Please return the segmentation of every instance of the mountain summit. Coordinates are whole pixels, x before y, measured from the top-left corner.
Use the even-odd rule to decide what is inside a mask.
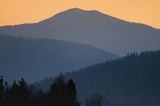
[[[144,50],[153,50],[160,49],[159,44],[160,46],[160,31],[159,29],[155,29],[149,26],[142,24],[128,22],[99,12],[95,10],[88,11],[75,8],[74,9],[70,9],[60,13],[52,17],[34,24],[25,24],[21,25],[9,26],[0,27],[0,33],[3,34],[18,36],[33,37],[53,38],[75,42],[91,45],[120,55],[124,55],[129,52],[137,51],[138,52]]]
[[[99,16],[105,16],[106,18],[106,15],[108,19],[106,20],[111,20],[109,19],[115,20],[119,20],[120,22],[120,19],[116,18],[113,17],[102,13],[96,10],[85,10],[77,8],[74,8],[67,10],[57,14],[47,19],[40,21],[39,23],[53,22],[55,19],[65,18],[69,17],[68,18],[74,17],[75,18],[73,19],[78,21],[78,18],[80,20],[86,18],[84,17],[92,19],[93,18]],[[88,19],[87,21],[89,21]]]

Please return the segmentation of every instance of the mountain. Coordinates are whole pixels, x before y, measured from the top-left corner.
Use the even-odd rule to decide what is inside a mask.
[[[90,11],[83,10],[75,8],[73,8],[60,13],[52,17],[37,23],[30,24],[26,24],[11,26],[6,26],[0,27],[0,32],[1,34],[5,34],[17,36],[48,38],[54,38],[58,39],[87,44],[115,53],[117,53],[120,55],[126,55],[126,53],[135,51],[137,52],[145,50],[153,50],[160,49],[159,44],[160,46],[160,30],[151,27],[146,25],[137,23],[129,22],[104,14],[94,10]]]
[[[107,59],[113,59],[118,57],[118,56],[100,49],[87,45],[75,43],[52,39],[42,39],[15,37],[3,35],[1,33],[0,38],[0,75],[1,75],[5,76],[7,80],[11,81],[16,80],[22,77],[24,77],[27,81],[32,82],[41,80],[46,77],[53,76],[57,75],[58,74],[75,70],[91,65],[101,62],[103,62]]]
[[[150,51],[146,52],[142,52],[141,54],[134,53],[129,55],[113,61],[109,61],[95,65],[86,68],[81,70],[64,74],[65,78],[70,79],[68,78],[72,78],[75,82],[76,83],[80,99],[81,99],[82,102],[87,96],[92,94],[99,93],[107,99],[107,101],[109,100],[113,106],[159,106],[160,104],[159,97],[160,99],[160,83],[159,85],[160,79],[160,51],[155,51],[151,52]],[[51,79],[46,79],[42,81],[38,84],[39,83],[35,84],[40,88],[46,89],[53,81],[53,79],[49,78]]]

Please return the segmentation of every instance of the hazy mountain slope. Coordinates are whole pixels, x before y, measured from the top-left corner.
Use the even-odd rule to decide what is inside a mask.
[[[86,45],[57,40],[53,39],[33,39],[17,37],[13,37],[4,35],[0,35],[0,75],[4,75],[9,81],[19,79],[17,78],[24,77],[27,81],[31,82],[40,80],[46,77],[53,76],[54,76],[61,73],[62,72],[66,72],[76,70],[86,66],[95,64],[100,62],[104,62],[107,59],[113,59],[117,57],[116,55],[107,52],[88,45]]]
[[[17,36],[37,37],[54,38],[61,39],[71,41],[83,43],[92,45],[96,47],[101,48],[108,51],[122,55],[124,55],[129,52],[147,50],[151,50],[160,49],[159,44],[160,46],[160,30],[141,24],[127,22],[107,15],[101,13],[97,11],[88,11],[77,9],[72,9],[65,11],[54,16],[50,18],[34,24],[26,24],[22,25],[10,26],[0,27],[0,33],[5,34],[9,34]]]
[[[107,62],[99,64],[79,70],[80,71],[70,73],[66,73],[65,76],[67,78],[71,78],[76,82],[78,90],[81,100],[85,99],[88,95],[96,93],[101,93],[106,99],[110,100],[113,105],[116,106],[159,106],[160,104],[159,97],[160,99],[160,83],[159,85],[160,79],[160,51],[157,51],[153,52],[144,52],[139,55],[135,54],[129,55],[131,56],[124,57],[115,61]],[[53,79],[47,79],[45,80],[40,82],[39,86],[42,87],[46,87],[48,83],[52,84]]]

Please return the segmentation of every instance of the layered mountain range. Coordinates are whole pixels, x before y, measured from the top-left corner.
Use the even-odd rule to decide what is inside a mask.
[[[43,20],[37,23],[16,25],[12,26],[4,26],[0,27],[0,75],[3,75],[7,80],[11,81],[19,79],[23,77],[29,82],[38,81],[47,77],[53,77],[61,73],[65,73],[64,75],[66,79],[72,78],[76,83],[79,95],[79,99],[83,101],[87,97],[91,94],[98,93],[103,95],[116,106],[159,106],[160,104],[159,100],[160,96],[160,86],[159,84],[160,80],[159,76],[160,76],[160,51],[148,52],[143,52],[140,54],[134,53],[118,59],[118,55],[123,56],[131,52],[138,52],[148,50],[156,50],[160,49],[160,30],[143,24],[130,22],[125,21],[102,13],[94,10],[88,11],[75,8],[73,9],[67,10],[45,20]],[[34,85],[45,90],[49,89],[49,87],[53,82],[53,78],[40,81]]]
[[[45,38],[53,38],[58,39],[87,44],[112,52],[119,55],[125,55],[129,52],[138,52],[144,50],[153,50],[160,49],[159,44],[160,46],[160,30],[151,27],[146,25],[137,23],[129,22],[104,14],[94,10],[92,11],[88,11],[75,8],[73,9],[67,10],[56,15],[45,20],[43,20],[37,23],[30,24],[26,24],[11,26],[6,26],[0,27],[0,33],[10,35],[17,36]]]
[[[60,40],[50,39],[40,39],[30,38],[16,37],[4,35],[0,35],[0,75],[2,75],[9,81],[17,80],[22,77],[27,80],[25,81],[32,82],[41,80],[46,77],[53,77],[61,73],[68,72],[70,72],[74,70],[77,70],[84,67],[108,60],[117,58],[118,56],[100,49],[88,45],[75,43]]]

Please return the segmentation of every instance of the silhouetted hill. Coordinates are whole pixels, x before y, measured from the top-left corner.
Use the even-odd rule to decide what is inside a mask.
[[[42,21],[38,23],[30,24],[17,25],[13,26],[8,26],[0,27],[0,33],[3,34],[7,34],[17,36],[33,37],[54,38],[58,39],[65,40],[82,43],[85,44],[89,44],[96,47],[115,53],[117,53],[120,55],[126,55],[126,53],[131,52],[146,50],[153,50],[160,49],[159,44],[160,46],[160,31],[159,29],[155,29],[149,26],[143,24],[127,22],[104,14],[94,10],[92,11],[87,11],[75,8],[60,13],[52,17]]]
[[[76,70],[86,66],[95,64],[100,62],[104,62],[107,59],[113,59],[119,57],[113,54],[96,48],[88,45],[81,44],[52,39],[44,39],[13,37],[4,35],[0,35],[0,75],[2,75],[7,78],[7,80],[11,81],[16,80],[22,77],[24,77],[27,81],[32,82],[40,80],[46,77],[53,76],[65,72]]]
[[[66,73],[65,76],[68,80],[68,78],[72,78],[75,82],[77,85],[78,90],[80,97],[82,101],[89,95],[92,94],[99,93],[106,97],[106,99],[110,100],[113,105],[116,106],[159,106],[160,104],[159,97],[160,99],[160,83],[159,85],[160,79],[160,51],[155,51],[153,52],[143,52],[140,54],[134,53],[120,59],[103,63],[88,67],[84,69],[70,73]],[[49,86],[50,85],[46,85],[50,83],[54,80],[50,78],[50,79],[42,81],[38,84],[36,85],[42,88]]]

